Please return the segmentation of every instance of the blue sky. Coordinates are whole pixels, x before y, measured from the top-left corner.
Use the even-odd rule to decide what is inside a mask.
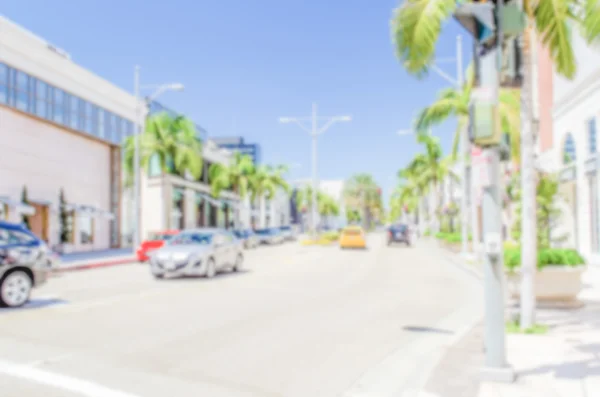
[[[277,123],[278,116],[310,116],[312,102],[318,102],[320,115],[352,114],[353,122],[335,125],[319,138],[319,174],[321,179],[341,179],[360,172],[371,173],[388,194],[395,184],[395,172],[407,163],[419,149],[411,136],[397,136],[396,131],[410,126],[416,112],[432,101],[437,91],[449,84],[434,74],[421,81],[405,73],[394,54],[389,27],[392,10],[399,4],[398,0],[305,0],[228,0],[84,0],[3,0],[2,14],[71,54],[73,60],[124,89],[132,90],[134,64],[142,66],[142,84],[177,81],[185,84],[185,92],[165,94],[161,99],[164,104],[190,117],[208,130],[209,136],[243,135],[247,141],[261,144],[264,163],[301,164],[290,172],[290,178],[308,177],[311,173],[311,144],[308,135],[297,126]],[[456,35],[464,32],[452,21],[445,29],[439,44],[438,57],[454,56]],[[440,138],[446,150],[450,145],[455,123],[450,122],[433,131]],[[455,74],[454,64],[441,65],[451,74]]]

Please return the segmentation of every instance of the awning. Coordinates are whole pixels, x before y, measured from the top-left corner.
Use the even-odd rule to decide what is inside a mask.
[[[58,212],[59,209],[57,205],[56,205],[52,202],[48,200],[32,199],[28,199],[29,203],[35,204],[40,206],[44,206],[48,208],[49,208],[50,211],[54,212]]]
[[[83,215],[95,218],[100,218],[112,220],[116,218],[111,212],[100,209],[92,206],[86,205],[71,204],[67,204],[65,208],[69,211],[73,211],[80,215]]]
[[[218,207],[222,207],[224,203],[223,201],[216,199],[212,197],[208,194],[203,193],[199,193],[198,196],[207,201],[211,204]]]
[[[35,209],[33,206],[17,201],[11,199],[7,197],[0,197],[0,203],[1,203],[16,211],[17,213],[30,216],[35,214]]]

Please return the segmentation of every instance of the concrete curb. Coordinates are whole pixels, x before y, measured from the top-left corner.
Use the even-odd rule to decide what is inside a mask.
[[[74,271],[94,269],[114,266],[128,264],[137,261],[136,257],[133,256],[131,257],[114,259],[88,263],[69,265],[64,264],[57,268],[53,271],[59,273]]]

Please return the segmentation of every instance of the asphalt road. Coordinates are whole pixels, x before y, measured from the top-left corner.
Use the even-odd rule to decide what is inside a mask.
[[[246,271],[239,273],[222,274],[213,279],[154,280],[145,265],[136,264],[69,273],[51,279],[47,285],[37,290],[31,308],[0,312],[0,396],[5,397],[50,397],[92,396],[115,397],[280,396],[291,397],[376,396],[397,395],[418,378],[414,368],[426,368],[464,325],[478,314],[481,290],[473,279],[423,247],[384,247],[382,235],[369,236],[369,249],[365,251],[341,250],[335,247],[304,247],[291,243],[281,246],[260,248],[246,253]]]

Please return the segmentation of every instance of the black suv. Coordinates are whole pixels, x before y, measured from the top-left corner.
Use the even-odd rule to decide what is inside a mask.
[[[404,224],[397,224],[389,227],[387,233],[388,231],[388,245],[390,245],[397,242],[406,244],[407,246],[411,246],[410,230],[408,226]]]

